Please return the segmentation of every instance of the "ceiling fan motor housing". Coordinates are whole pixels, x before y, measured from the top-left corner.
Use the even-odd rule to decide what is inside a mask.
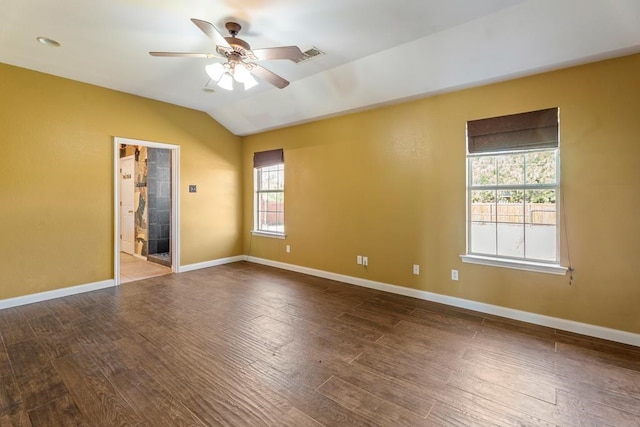
[[[239,33],[241,29],[241,25],[235,22],[226,22],[225,27],[231,35],[233,37],[234,37]]]
[[[243,51],[247,52],[246,51],[250,50],[250,46],[248,43],[241,39],[234,37],[225,37],[225,40],[236,50]]]
[[[242,39],[236,37],[242,28],[241,25],[235,22],[226,22],[225,27],[231,36],[229,37],[225,37],[225,39],[232,48],[234,50],[231,52],[226,51],[226,56],[229,57],[236,52],[241,58],[248,56],[251,49],[250,45]]]

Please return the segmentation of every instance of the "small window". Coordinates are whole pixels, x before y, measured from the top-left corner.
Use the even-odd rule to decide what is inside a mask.
[[[284,161],[282,149],[254,153],[254,233],[278,236],[284,236]]]
[[[468,142],[467,169],[468,182],[467,189],[467,227],[468,231],[467,254],[498,259],[555,264],[559,264],[559,214],[558,210],[559,182],[558,109],[554,108],[526,113],[468,122],[467,127]]]

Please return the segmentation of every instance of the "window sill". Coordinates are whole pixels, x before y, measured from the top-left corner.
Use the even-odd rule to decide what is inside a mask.
[[[516,260],[475,255],[460,255],[461,258],[464,263],[468,263],[491,266],[515,269],[528,271],[545,273],[559,275],[565,275],[568,269],[569,268],[556,264],[551,264],[535,262],[520,260]]]
[[[269,232],[263,231],[259,231],[253,230],[252,229],[251,234],[255,236],[265,237],[279,239],[285,239],[287,235],[280,233]]]

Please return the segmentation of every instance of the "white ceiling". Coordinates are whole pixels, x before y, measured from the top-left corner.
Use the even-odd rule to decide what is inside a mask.
[[[0,62],[27,68],[204,111],[236,135],[245,135],[393,102],[640,51],[640,0],[186,0],[0,0],[3,18],[0,28]],[[202,90],[210,83],[203,67],[214,60],[150,57],[148,51],[215,52],[215,45],[190,21],[190,17],[210,21],[224,33],[224,23],[232,19],[244,26],[239,36],[256,48],[297,45],[304,51],[315,46],[326,54],[299,64],[288,61],[261,61],[261,65],[291,81],[286,89],[277,89],[263,82],[249,91],[216,89],[213,93]],[[35,41],[41,35],[63,43],[59,48],[47,47]]]

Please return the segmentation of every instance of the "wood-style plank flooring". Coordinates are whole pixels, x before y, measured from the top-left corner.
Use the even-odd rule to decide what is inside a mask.
[[[498,426],[640,426],[640,348],[608,342],[290,272],[242,262],[202,270],[147,279],[108,289],[0,311],[0,425],[26,426],[175,426],[419,426],[423,425]]]

